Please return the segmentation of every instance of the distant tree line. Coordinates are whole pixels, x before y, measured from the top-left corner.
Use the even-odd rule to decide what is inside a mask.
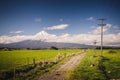
[[[47,50],[48,49],[52,50],[56,50],[60,49],[54,46],[49,47],[51,48],[15,48],[5,47],[1,47],[0,50],[6,51],[19,50]]]
[[[52,50],[65,49],[92,49],[94,47],[84,48],[79,47],[81,48],[65,48],[67,47],[63,48],[57,48],[56,46],[52,46],[48,48],[15,48],[5,47],[1,47],[0,50],[8,51],[17,50],[48,50],[46,49]],[[103,46],[103,49],[120,49],[120,47],[116,47],[108,46]],[[96,47],[94,48],[96,49],[100,49],[102,47],[98,46]]]
[[[108,46],[103,46],[103,49],[120,49],[120,47],[116,47]],[[100,49],[102,47],[99,46],[97,47],[96,48],[96,49]]]

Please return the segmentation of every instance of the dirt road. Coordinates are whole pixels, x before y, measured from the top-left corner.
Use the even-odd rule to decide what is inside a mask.
[[[75,56],[74,56],[70,59],[59,66],[50,72],[46,73],[41,76],[40,76],[38,80],[68,80],[71,68],[72,69],[73,69],[78,65],[85,54],[86,53],[82,53],[82,54]]]

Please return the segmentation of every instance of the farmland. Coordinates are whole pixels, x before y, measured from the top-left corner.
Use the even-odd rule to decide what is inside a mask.
[[[74,53],[78,53],[79,51],[81,55],[82,50],[78,49],[68,49],[64,50],[60,49],[62,50],[22,50],[4,51],[0,51],[0,71],[8,76],[2,76],[2,73],[0,78],[8,80],[11,80],[14,78],[18,80],[34,80],[38,79],[39,76],[46,72],[48,72],[55,68],[56,67],[61,65],[61,61],[62,62],[70,61],[69,60],[72,56],[70,57],[68,57]],[[114,80],[120,79],[120,50],[118,49],[114,50],[116,49],[111,50],[113,49],[105,50],[104,48],[102,56],[100,56],[100,50],[96,50],[90,49],[88,50],[87,50],[85,55],[78,66],[78,67],[67,72],[71,73],[70,74],[70,76],[69,80],[107,80],[112,79],[110,80],[116,79]],[[45,62],[43,68],[42,66],[38,64],[40,62]],[[33,65],[33,58],[35,61],[36,64],[37,62],[37,67],[36,65]],[[58,61],[58,56],[62,56],[63,57],[59,60]],[[57,60],[57,64],[55,63],[45,63],[48,62],[56,62]],[[12,74],[9,79],[9,73]],[[14,68],[16,68],[16,70],[14,73]],[[7,70],[7,72],[4,72],[4,70]],[[69,56],[67,57],[65,59],[65,56]],[[76,56],[78,56],[77,54]],[[20,66],[22,67],[19,67]]]
[[[100,56],[100,52],[101,51],[97,50],[95,52],[92,50],[88,50],[86,55],[85,56],[82,60],[78,67],[75,69],[70,80],[107,80],[111,79],[114,80],[112,79],[116,80],[120,79],[120,63],[119,65],[120,61],[120,50],[104,50],[103,52],[103,56]]]
[[[62,50],[20,50],[4,51],[0,51],[0,80],[14,80],[12,79],[17,80],[15,79],[20,80],[32,80],[36,79],[36,78],[44,73],[49,71],[54,67],[58,65],[62,62],[64,62],[64,61],[69,59],[70,57],[71,56],[79,52],[81,52],[81,50],[77,49],[70,49],[64,50],[60,49]]]
[[[35,59],[36,61],[37,62],[42,61],[55,60],[55,58],[59,55],[67,55],[71,53],[74,53],[79,51],[81,50],[15,50],[11,51],[0,51],[0,70],[14,68],[12,67],[20,66],[28,64],[28,60],[29,60],[29,64],[32,64],[32,60]]]

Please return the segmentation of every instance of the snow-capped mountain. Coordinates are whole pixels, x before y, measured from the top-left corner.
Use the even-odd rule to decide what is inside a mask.
[[[6,44],[0,44],[0,47],[4,47],[15,48],[50,48],[51,46],[55,46],[59,48],[81,48],[89,47],[91,46],[82,44],[70,43],[65,43],[51,42],[46,42],[38,40],[27,40],[19,42],[18,42]]]

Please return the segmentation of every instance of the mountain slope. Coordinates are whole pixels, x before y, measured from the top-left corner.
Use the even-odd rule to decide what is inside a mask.
[[[89,45],[80,44],[72,43],[64,43],[50,42],[46,42],[38,40],[27,40],[23,41],[14,43],[6,44],[0,44],[0,47],[4,47],[15,48],[50,48],[51,46],[55,46],[59,48],[81,48],[92,47]]]

